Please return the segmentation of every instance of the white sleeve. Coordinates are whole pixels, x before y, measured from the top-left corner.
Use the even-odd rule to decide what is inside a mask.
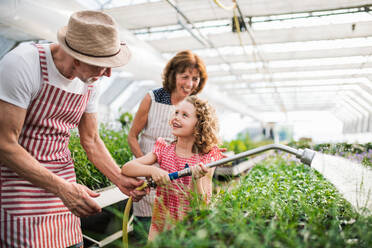
[[[0,100],[7,102],[22,108],[27,109],[32,99],[35,98],[40,88],[41,83],[40,80],[40,69],[38,57],[35,58],[33,54],[29,52],[23,56],[20,52],[16,52],[12,51],[3,57],[3,58],[0,62]],[[25,61],[27,57],[29,61]]]
[[[98,84],[95,84],[92,90],[91,95],[88,101],[87,106],[85,110],[86,113],[94,113],[98,112],[99,93],[99,89]]]

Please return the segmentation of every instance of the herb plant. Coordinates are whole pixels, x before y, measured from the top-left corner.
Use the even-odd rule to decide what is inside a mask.
[[[270,158],[256,166],[245,176],[240,178],[238,183],[229,190],[222,189],[216,195],[210,209],[200,204],[192,210],[185,220],[177,224],[174,228],[159,235],[154,242],[148,244],[147,247],[372,247],[372,217],[361,216],[354,211],[349,203],[337,192],[335,188],[318,173],[307,166],[293,161],[289,162],[279,157]]]
[[[69,147],[75,166],[75,170],[77,178],[77,182],[86,186],[93,190],[105,187],[111,185],[111,183],[88,159],[85,152],[81,146],[78,132],[73,132],[70,138]],[[113,130],[104,125],[100,125],[100,136],[105,144],[110,153],[115,160],[118,165],[121,166],[132,158],[132,154],[130,150],[129,145],[127,141],[127,129]]]

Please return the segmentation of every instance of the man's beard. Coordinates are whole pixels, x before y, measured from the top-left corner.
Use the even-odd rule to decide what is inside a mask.
[[[87,84],[91,84],[98,80],[96,77],[92,77],[88,78],[86,80],[82,81]]]

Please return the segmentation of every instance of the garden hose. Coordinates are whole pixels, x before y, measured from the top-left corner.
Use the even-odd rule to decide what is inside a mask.
[[[124,248],[128,248],[128,225],[129,215],[132,203],[132,197],[129,197],[124,212],[123,218],[122,233],[122,243]],[[136,188],[136,190],[140,191],[149,186],[146,180],[140,187]]]

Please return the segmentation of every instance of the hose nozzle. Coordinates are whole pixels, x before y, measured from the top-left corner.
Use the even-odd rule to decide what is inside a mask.
[[[296,154],[296,157],[300,159],[301,162],[307,165],[311,166],[311,163],[316,153],[316,152],[310,149],[306,148],[304,150],[300,149],[298,150],[298,154]]]

